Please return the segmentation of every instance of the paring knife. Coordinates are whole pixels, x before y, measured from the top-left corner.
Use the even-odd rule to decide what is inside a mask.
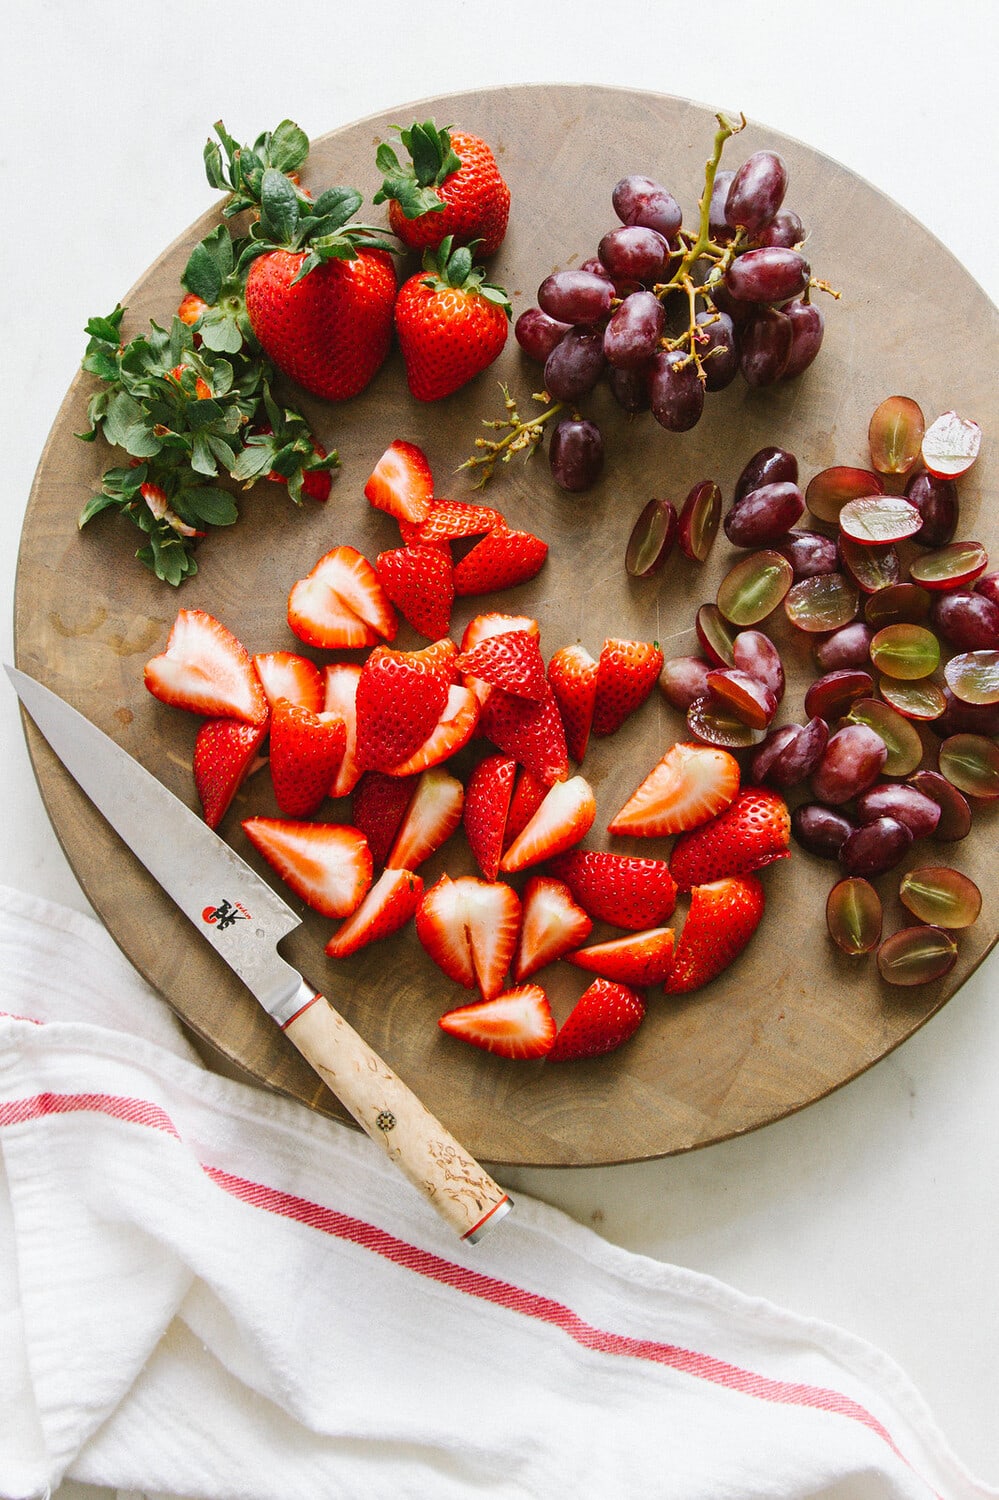
[[[214,947],[356,1120],[464,1240],[474,1244],[511,1209],[509,1197],[312,985],[281,956],[276,945],[302,920],[232,848],[136,760],[63,699],[30,676],[9,665],[5,668],[25,709],[62,763],[108,822],[196,928]]]

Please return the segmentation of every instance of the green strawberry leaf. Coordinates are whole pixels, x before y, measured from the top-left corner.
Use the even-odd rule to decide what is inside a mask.
[[[297,170],[307,159],[309,151],[309,139],[303,130],[291,120],[284,120],[271,133],[264,148],[266,158],[272,166],[285,173]]]
[[[323,232],[331,232],[344,226],[359,209],[363,201],[363,195],[353,187],[338,186],[327,190],[320,195],[313,205],[313,214],[316,220],[323,223]]]
[[[200,522],[210,525],[223,526],[232,525],[237,521],[239,513],[235,500],[228,492],[214,486],[202,485],[193,485],[185,488],[176,496],[173,503],[178,514],[189,524]]]
[[[107,509],[118,506],[119,501],[117,496],[101,492],[90,499],[81,511],[77,521],[78,529],[82,529],[97,515]]]
[[[389,200],[396,201],[406,219],[417,218],[428,212],[443,212],[445,204],[434,189],[461,166],[461,160],[452,149],[449,129],[439,130],[432,121],[422,124],[415,124],[407,130],[399,130],[400,138],[410,155],[412,162],[402,165],[394,149],[386,143],[380,143],[376,151],[376,165],[383,175],[382,185],[371,200],[376,204]]]
[[[233,267],[232,240],[224,225],[220,226],[199,243],[192,252],[181,278],[183,287],[210,305],[214,305],[217,301],[226,278],[231,274]]]
[[[244,345],[244,336],[238,315],[227,309],[215,308],[204,314],[200,323],[199,330],[204,347],[213,352],[232,354],[238,354]]]
[[[267,168],[262,175],[260,198],[260,227],[263,234],[276,243],[290,245],[294,243],[300,215],[299,199],[294,186],[285,175],[274,168]]]

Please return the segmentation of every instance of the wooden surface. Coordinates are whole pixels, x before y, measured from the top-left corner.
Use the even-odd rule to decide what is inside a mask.
[[[836,869],[800,852],[764,873],[769,910],[748,951],[715,985],[675,1002],[652,992],[647,1022],[621,1053],[560,1068],[498,1060],[442,1035],[437,1016],[467,998],[427,960],[412,931],[336,964],[323,955],[331,924],[310,914],[282,948],[480,1161],[550,1166],[607,1163],[667,1155],[730,1137],[794,1112],[862,1072],[929,1019],[988,952],[996,939],[994,809],[983,808],[962,845],[918,844],[908,864],[953,862],[983,886],[986,906],[946,981],[910,991],[883,986],[872,963],[839,957],[826,938],[822,909]],[[813,271],[843,291],[841,302],[824,299],[826,343],[812,370],[788,387],[752,392],[740,381],[708,399],[704,419],[688,434],[667,434],[647,417],[628,422],[602,390],[588,405],[607,433],[608,465],[597,489],[570,497],[551,484],[544,455],[500,469],[484,498],[552,544],[548,564],[530,585],[456,606],[452,633],[483,608],[530,613],[541,621],[544,655],[577,638],[596,656],[606,635],[658,638],[669,655],[694,651],[693,615],[736,556],[722,537],[703,570],[675,556],[659,579],[636,583],[623,572],[623,551],[634,517],[653,493],[680,500],[698,479],[715,478],[728,501],[742,464],[762,445],[776,442],[797,452],[803,481],[830,463],[864,464],[869,413],[887,394],[912,394],[930,418],[952,406],[984,427],[983,457],[961,485],[961,533],[996,549],[994,434],[999,430],[996,309],[940,243],[868,184],[799,143],[752,124],[726,148],[728,166],[762,146],[780,150],[790,171],[788,200],[807,224]],[[442,493],[471,496],[467,477],[452,472],[471,450],[481,419],[499,414],[498,378],[527,400],[540,381],[512,341],[493,369],[453,398],[425,408],[410,400],[396,353],[361,398],[336,408],[296,396],[320,436],[343,460],[328,506],[297,512],[279,489],[263,483],[243,499],[240,524],[202,544],[197,577],[175,593],[133,561],[137,533],[106,516],[78,535],[75,518],[110,460],[106,448],[79,443],[91,381],[81,376],[68,393],[41,459],[23,530],[15,608],[16,663],[70,700],[196,807],[189,763],[197,721],[152,701],[142,685],[143,662],[161,648],[179,606],[213,611],[254,651],[297,647],[283,616],[288,588],[333,544],[349,541],[370,556],[397,542],[394,524],[363,501],[362,484],[386,444],[399,435],[425,447]],[[711,112],[676,98],[586,87],[515,87],[401,107],[315,142],[305,180],[319,189],[341,181],[375,192],[374,146],[399,122],[434,115],[491,139],[513,194],[511,229],[491,268],[521,312],[551,270],[586,258],[614,222],[609,191],[632,170],[664,180],[692,219],[714,128]],[[79,882],[127,955],[187,1023],[249,1075],[334,1116],[343,1113],[288,1042],[112,835],[29,726],[29,746],[47,808]],[[599,815],[587,845],[610,846],[605,824],[684,726],[657,694],[614,738],[594,744],[583,767],[597,794]],[[189,250],[217,220],[213,213],[189,228],[127,295],[126,334],[169,319]],[[779,721],[800,717],[810,649],[781,619],[772,622],[790,680]],[[241,817],[275,810],[265,774],[246,785],[221,830],[262,871],[239,826]],[[585,985],[584,975],[563,964],[543,976],[559,1020]],[[427,879],[474,869],[460,833],[423,868]],[[888,931],[904,923],[896,895],[899,871],[880,880]],[[669,842],[620,840],[622,852],[668,854]],[[331,819],[348,817],[347,804],[328,804]],[[424,644],[404,627],[397,645]]]

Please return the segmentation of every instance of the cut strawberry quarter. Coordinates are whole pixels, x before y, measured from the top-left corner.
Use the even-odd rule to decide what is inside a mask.
[[[380,582],[387,596],[415,631],[432,641],[448,635],[454,593],[453,567],[450,555],[446,548],[435,546],[407,546],[380,553],[377,559],[376,570]]]
[[[277,651],[253,656],[253,663],[271,709],[280,698],[317,713],[324,709],[324,676],[319,667],[309,659],[288,651]]]
[[[601,651],[597,671],[597,681],[592,723],[592,734],[604,736],[614,733],[649,696],[656,684],[664,664],[663,654],[657,643],[615,639],[606,640]]]
[[[329,957],[344,958],[365,946],[399,931],[413,916],[423,892],[423,881],[419,874],[406,869],[385,869],[353,914],[346,919],[326,945],[325,951]]]
[[[417,777],[398,777],[378,771],[368,771],[361,776],[354,789],[351,806],[352,823],[366,838],[376,867],[385,865],[417,786]]]
[[[557,1028],[544,992],[538,985],[526,984],[502,993],[490,1001],[476,1003],[450,1011],[440,1018],[439,1025],[448,1034],[497,1055],[512,1059],[528,1059],[542,1057],[550,1050]]]
[[[270,737],[270,771],[276,799],[280,810],[289,817],[304,818],[315,812],[330,792],[346,747],[346,729],[343,720],[334,714],[317,714],[291,703],[286,699],[279,699],[271,716]]]
[[[740,765],[728,751],[710,746],[679,742],[669,749],[608,826],[611,833],[644,836],[662,836],[682,832],[706,822],[730,804],[740,788]]]
[[[672,915],[676,904],[677,888],[666,861],[650,857],[632,856],[597,850],[572,850],[553,859],[549,871],[566,882],[574,898],[593,919],[634,931],[660,926]]]
[[[506,529],[506,523],[502,514],[494,508],[462,501],[441,498],[434,500],[427,518],[415,528],[404,528],[405,540],[421,545],[483,535],[497,529]]]
[[[536,703],[496,688],[491,691],[482,707],[480,726],[483,733],[497,748],[518,761],[540,781],[550,785],[567,777],[569,765],[564,728],[554,697],[550,690]]]
[[[563,852],[581,840],[592,826],[596,813],[596,802],[592,789],[586,779],[578,775],[552,786],[534,816],[505,852],[500,863],[500,870],[505,873],[513,873]]]
[[[592,930],[592,921],[574,900],[566,883],[549,876],[535,874],[526,881],[522,899],[522,924],[513,966],[513,977],[519,982],[543,967],[575,949],[588,938]]]
[[[201,725],[196,736],[193,759],[193,774],[205,821],[212,828],[217,828],[242,783],[261,762],[259,752],[270,728],[267,719],[256,725],[229,719],[210,719]]]
[[[503,590],[529,580],[539,572],[547,557],[548,545],[529,532],[508,530],[504,528],[491,531],[456,564],[454,572],[455,594],[460,597]]]
[[[490,685],[498,687],[516,696],[537,702],[546,695],[546,671],[537,636],[524,631],[509,631],[488,638],[458,657],[455,668],[462,673],[481,679]]]
[[[562,648],[554,653],[548,663],[547,676],[564,724],[568,753],[578,764],[583,760],[590,735],[596,698],[598,663],[580,643]]]
[[[625,985],[598,977],[586,990],[561,1028],[548,1054],[549,1061],[558,1062],[596,1057],[614,1051],[635,1034],[645,1016],[645,1003],[641,996]]]
[[[693,991],[715,979],[742,952],[754,933],[762,917],[765,899],[762,884],[754,874],[727,878],[693,888],[688,914],[678,943],[673,967],[664,984],[665,994],[677,994]]]
[[[268,704],[250,655],[238,639],[215,617],[203,611],[184,609],[179,611],[169,634],[164,652],[148,661],[144,673],[145,685],[152,695],[164,703],[212,718],[230,718],[257,724],[268,717]]]
[[[421,746],[435,728],[444,710],[453,678],[453,665],[456,649],[450,641],[441,641],[420,651],[406,652],[385,646],[376,646],[362,666],[356,697],[357,733],[357,759],[361,767],[388,771],[395,769]]]
[[[433,496],[433,480],[430,465],[423,451],[414,444],[397,438],[386,449],[365,484],[364,493],[371,505],[405,521],[418,524],[424,521],[430,512]]]
[[[346,732],[345,750],[330,795],[335,798],[349,795],[356,785],[361,774],[356,755],[356,693],[361,671],[361,667],[353,663],[334,663],[325,667],[325,692],[323,708],[325,712],[334,713],[344,721]]]
[[[465,834],[476,861],[486,881],[494,881],[498,873],[517,768],[516,762],[511,758],[499,753],[485,757],[471,772],[467,782],[463,814]]]
[[[465,793],[462,783],[455,777],[438,766],[425,771],[417,778],[415,790],[386,863],[388,867],[414,870],[449,839],[461,822]]]
[[[459,684],[453,684],[449,690],[446,704],[438,723],[426,741],[405,761],[393,768],[393,774],[406,776],[419,773],[448,760],[468,743],[475,732],[479,719],[479,704],[473,692]]]
[[[739,875],[763,868],[777,860],[789,857],[791,826],[787,804],[779,794],[766,788],[750,786],[740,792],[730,806],[706,824],[682,834],[676,841],[670,859],[670,869],[680,889],[706,884],[730,875]]]
[[[462,652],[470,651],[483,641],[493,636],[513,631],[523,631],[538,637],[540,633],[539,623],[532,617],[512,615],[496,611],[489,611],[475,616],[466,626],[461,639],[460,648]]]
[[[501,882],[487,882],[473,876],[462,876],[453,880],[445,874],[425,893],[416,913],[417,934],[427,953],[448,977],[467,988],[478,988],[485,999],[492,999],[501,992],[516,944],[520,922],[520,900],[513,888]]]
[[[335,918],[346,917],[358,907],[370,887],[373,871],[371,855],[363,835],[350,826],[256,817],[244,821],[242,825],[250,841],[295,893],[308,905],[322,915]]]
[[[287,613],[289,625],[295,635],[307,644],[322,649],[349,649],[369,646],[394,639],[398,628],[398,619],[371,563],[355,548],[345,545],[333,549],[322,557],[306,577],[297,581],[290,590]]]
[[[674,949],[674,931],[670,928],[657,928],[644,932],[635,933],[578,950],[568,955],[568,961],[578,967],[623,984],[640,988],[662,984],[672,968]]]

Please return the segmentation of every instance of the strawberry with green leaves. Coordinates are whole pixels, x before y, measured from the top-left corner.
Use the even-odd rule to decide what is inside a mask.
[[[507,340],[511,315],[510,301],[504,289],[485,280],[485,272],[474,263],[471,250],[465,246],[454,247],[451,237],[446,237],[437,250],[425,251],[423,270],[407,279],[399,290],[394,309],[394,320],[411,394],[419,401],[435,401],[453,394],[497,359]]]
[[[385,177],[372,202],[388,202],[390,228],[409,249],[422,250],[440,245],[445,236],[462,245],[478,241],[481,255],[491,255],[497,250],[505,234],[509,217],[510,193],[488,144],[469,132],[448,127],[441,129],[431,120],[398,131],[408,159],[404,164],[391,144],[381,142],[376,153],[376,164]]]

